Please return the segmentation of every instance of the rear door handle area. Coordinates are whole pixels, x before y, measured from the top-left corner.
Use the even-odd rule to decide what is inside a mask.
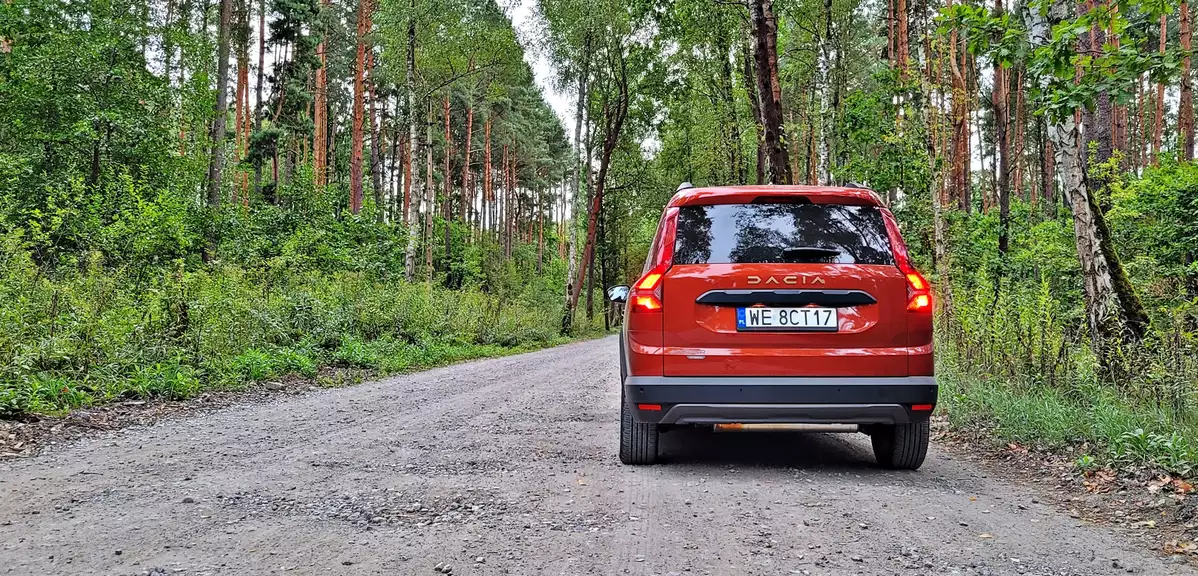
[[[696,299],[696,303],[705,305],[724,306],[781,305],[790,306],[801,306],[814,305],[837,308],[876,304],[877,300],[871,294],[858,290],[821,290],[779,289],[777,290],[712,290],[704,293]]]

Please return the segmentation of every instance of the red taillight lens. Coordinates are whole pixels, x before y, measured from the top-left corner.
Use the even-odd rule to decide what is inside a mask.
[[[646,265],[653,264],[651,268],[634,284],[628,299],[632,304],[631,311],[635,313],[661,313],[663,306],[662,280],[672,265],[674,239],[678,208],[667,208],[655,239],[653,250]]]
[[[930,312],[932,308],[931,287],[925,278],[911,265],[907,249],[901,238],[897,222],[892,213],[885,209],[881,209],[885,221],[888,234],[897,265],[900,270],[905,276],[907,285],[908,303],[907,310],[913,312]]]
[[[930,286],[926,279],[908,263],[904,263],[905,273],[908,290],[908,304],[907,309],[910,311],[930,311],[932,307],[932,302],[930,290]]]
[[[664,266],[658,266],[644,275],[634,286],[631,296],[632,312],[660,312],[662,308],[661,291],[662,278],[665,271]]]
[[[648,273],[637,283],[636,287],[640,290],[647,290],[651,291],[656,290],[662,278],[662,274],[656,271],[652,271]]]
[[[926,281],[918,272],[910,272],[906,274],[907,281],[910,287],[915,290],[927,290],[928,286]]]

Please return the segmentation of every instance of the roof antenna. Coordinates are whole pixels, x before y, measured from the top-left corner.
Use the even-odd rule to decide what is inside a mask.
[[[677,187],[676,192],[679,192],[683,190],[694,188],[694,186],[689,182],[683,182]]]
[[[862,186],[862,185],[852,181],[850,181],[844,186],[847,188],[861,189],[865,189],[865,186]]]

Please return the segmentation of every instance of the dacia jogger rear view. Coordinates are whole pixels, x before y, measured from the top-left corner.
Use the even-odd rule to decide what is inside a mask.
[[[938,397],[933,369],[932,297],[928,281],[911,265],[895,219],[874,192],[856,187],[758,186],[695,188],[684,185],[671,199],[661,217],[642,275],[632,286],[612,288],[611,297],[626,304],[620,343],[621,402],[620,459],[627,464],[648,464],[657,461],[659,432],[678,426],[695,425],[742,429],[783,425],[814,430],[859,431],[870,436],[878,463],[886,468],[917,469],[925,459],[930,433],[929,419]]]

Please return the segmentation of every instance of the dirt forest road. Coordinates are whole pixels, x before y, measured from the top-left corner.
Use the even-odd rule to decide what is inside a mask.
[[[1084,524],[1034,499],[1033,492],[995,479],[934,447],[921,472],[897,473],[876,469],[864,435],[673,433],[662,438],[669,464],[642,468],[621,467],[616,458],[618,390],[616,340],[605,338],[507,358],[478,361],[342,389],[326,390],[169,421],[75,443],[39,457],[0,463],[0,574],[234,574],[436,574],[437,564],[449,564],[454,575],[534,574],[999,575],[1190,574],[1189,568],[1166,562],[1104,528]]]

